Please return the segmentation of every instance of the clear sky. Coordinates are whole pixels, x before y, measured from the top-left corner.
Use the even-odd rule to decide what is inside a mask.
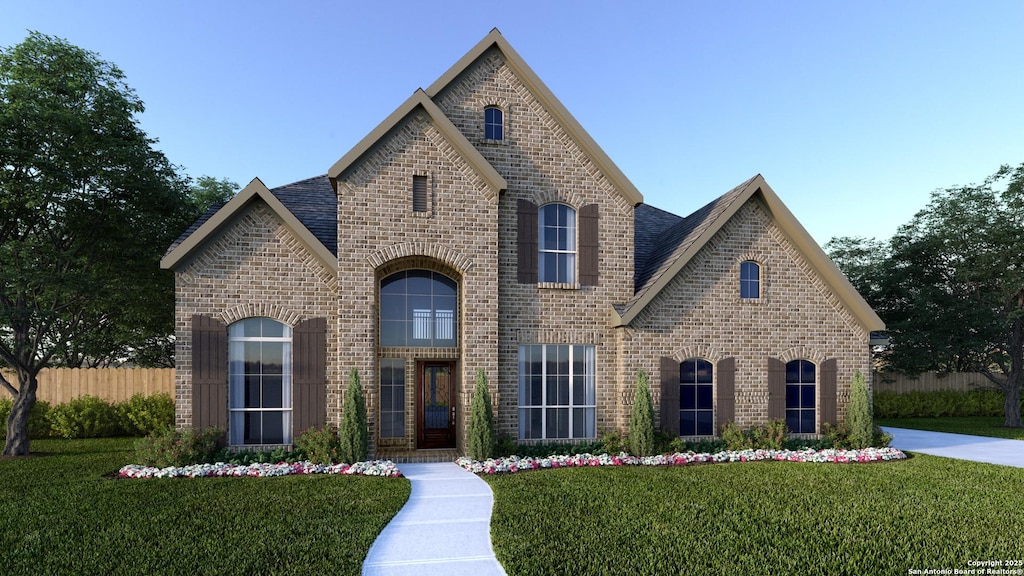
[[[647,203],[684,215],[760,172],[818,242],[849,235],[888,238],[927,203],[931,190],[980,181],[1003,164],[1024,163],[1024,1],[774,1],[574,2],[566,1],[464,2],[192,1],[100,1],[0,0],[0,46],[15,45],[31,30],[62,37],[118,65],[147,107],[140,123],[165,154],[191,176],[227,177],[243,186],[256,176],[271,187],[322,174],[419,87],[427,87],[495,26],[643,194]]]

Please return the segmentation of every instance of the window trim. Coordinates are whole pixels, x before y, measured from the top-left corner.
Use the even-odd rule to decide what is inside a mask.
[[[505,112],[502,107],[495,105],[489,105],[484,108],[484,122],[483,126],[484,140],[490,142],[503,142],[505,139]],[[490,115],[497,112],[498,118],[496,123]],[[496,133],[491,130],[496,130]]]
[[[538,284],[547,285],[555,285],[552,287],[578,287],[579,240],[578,211],[570,205],[562,202],[551,202],[538,207]],[[557,208],[554,226],[547,225],[545,215],[548,207],[565,207],[572,220],[571,224],[567,224],[564,228],[571,231],[566,237],[567,243],[570,247],[566,249],[558,249],[556,240],[556,248],[552,249],[546,248],[546,228],[562,229],[557,222]],[[545,262],[547,255],[554,255],[556,259],[556,278],[548,278],[545,274]],[[567,256],[566,270],[559,270],[557,255],[562,254]],[[559,279],[559,272],[565,272],[566,279]]]
[[[408,433],[405,416],[407,412],[407,377],[406,362],[404,358],[397,358],[388,357],[379,359],[379,371],[380,415],[378,427],[381,439],[399,439],[406,438]],[[402,386],[395,385],[394,371],[400,368],[402,372]],[[391,396],[391,410],[385,410],[384,406],[385,388]],[[391,371],[392,377],[386,384],[384,374],[386,366]],[[391,428],[385,429],[385,415],[391,415]],[[399,405],[395,403],[396,396],[400,396]],[[395,428],[400,428],[401,434],[395,434]]]
[[[518,374],[518,403],[517,407],[518,425],[518,435],[520,440],[567,440],[595,438],[597,433],[597,400],[596,377],[597,366],[595,345],[565,344],[521,344],[518,348],[517,370]],[[569,367],[568,380],[568,404],[548,404],[549,378],[557,378],[562,375],[548,375],[548,350],[567,346],[569,354],[568,363]],[[532,347],[539,347],[541,351],[541,379],[540,404],[524,404],[524,401],[529,401],[528,378],[534,374],[524,372],[523,367],[527,363],[524,353]],[[569,411],[567,437],[551,436],[548,431],[548,410],[564,409]],[[584,353],[584,389],[582,402],[574,403],[576,394],[573,387],[575,356],[577,347]],[[541,437],[527,437],[530,410],[541,410]],[[575,435],[573,411],[578,409],[585,409],[584,430],[580,433]],[[592,430],[587,430],[590,424],[594,425]],[[588,402],[588,395],[594,402]]]
[[[288,445],[293,443],[294,408],[293,403],[293,328],[275,319],[267,317],[249,317],[237,321],[228,326],[228,432],[229,444],[233,446]],[[244,345],[242,358],[236,358],[233,352],[237,349],[233,344],[247,342],[272,343],[283,343],[282,360],[282,406],[278,408],[245,408],[244,403],[244,387],[241,393],[241,407],[235,407],[235,391],[237,386],[245,386],[245,376],[250,375],[245,372]],[[245,414],[276,412],[282,413],[282,439],[280,443],[262,441],[264,436],[262,426],[260,433],[261,441],[256,443],[245,443]],[[233,333],[242,330],[245,322],[254,319],[272,322],[282,327],[282,336],[246,336]],[[241,374],[235,371],[239,362],[242,366]],[[237,413],[240,425],[235,424]],[[261,370],[259,375],[263,376],[261,357]]]
[[[763,292],[761,288],[762,280],[762,264],[754,260],[745,260],[740,263],[739,280],[739,289],[740,299],[746,301],[752,301],[761,300]],[[752,278],[747,277],[747,272],[752,267],[756,272],[756,276]],[[748,287],[753,286],[754,295],[749,295]]]

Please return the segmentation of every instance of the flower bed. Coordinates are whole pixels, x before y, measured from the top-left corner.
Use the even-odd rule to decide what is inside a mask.
[[[374,460],[352,464],[336,464],[328,465],[314,464],[308,461],[292,463],[257,463],[246,465],[236,465],[219,462],[214,464],[198,464],[181,467],[160,468],[137,465],[126,465],[119,470],[118,476],[122,478],[172,478],[185,477],[189,478],[208,477],[262,477],[317,474],[359,475],[393,477],[403,476],[395,464],[389,460]]]
[[[514,456],[506,458],[491,459],[481,462],[464,457],[457,460],[457,464],[474,473],[512,473],[520,471],[569,467],[604,466],[677,466],[714,463],[770,461],[850,463],[865,463],[907,459],[907,455],[895,448],[869,448],[862,450],[844,450],[830,449],[817,451],[813,450],[760,450],[726,451],[715,453],[679,453],[645,457],[637,457],[622,453],[617,456],[606,454],[595,455],[587,454],[560,456],[554,455],[544,458],[521,458]]]

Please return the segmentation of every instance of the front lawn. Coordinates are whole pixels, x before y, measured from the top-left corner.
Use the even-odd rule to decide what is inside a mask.
[[[0,572],[7,574],[357,574],[374,539],[407,500],[411,489],[407,479],[351,476],[294,476],[274,478],[241,478],[114,480],[102,477],[132,461],[134,439],[33,440],[33,457],[0,460]]]
[[[506,475],[483,475],[496,494],[491,536],[497,555],[510,576],[541,574],[608,575],[715,574],[907,574],[909,570],[968,568],[968,562],[990,559],[1024,560],[1019,543],[1024,526],[1024,470],[927,456],[896,463],[843,465],[776,462],[747,464],[724,464],[663,468],[624,467],[545,470]]]
[[[1024,429],[1007,428],[1003,427],[1004,417],[977,416],[973,417],[908,418],[876,419],[875,423],[880,426],[903,428],[1003,438],[1024,440]]]

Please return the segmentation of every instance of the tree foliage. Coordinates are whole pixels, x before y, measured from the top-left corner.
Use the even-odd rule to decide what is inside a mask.
[[[494,424],[493,411],[486,374],[482,369],[478,369],[473,397],[471,402],[470,419],[468,430],[468,448],[469,456],[476,460],[485,460],[493,455],[496,439]]]
[[[76,365],[111,348],[129,353],[120,343],[165,336],[173,314],[173,286],[168,273],[157,266],[162,252],[195,216],[187,195],[187,183],[140,128],[136,116],[145,109],[116,66],[63,40],[32,32],[21,44],[0,50],[0,359],[17,373],[16,383],[0,377],[0,385],[14,397],[4,454],[25,454],[29,448],[24,426],[35,397],[38,371],[52,363]]]
[[[650,391],[647,373],[642,370],[638,373],[636,394],[631,412],[628,441],[633,456],[649,456],[654,454],[654,419],[653,404]]]
[[[368,423],[365,402],[360,382],[360,378],[357,368],[352,368],[349,375],[349,380],[342,408],[341,425],[339,432],[341,447],[340,453],[343,461],[350,464],[366,460],[368,451]]]

